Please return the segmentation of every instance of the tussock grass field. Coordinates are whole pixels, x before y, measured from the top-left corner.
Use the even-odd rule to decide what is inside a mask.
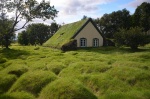
[[[128,48],[103,47],[97,48],[89,48],[79,49],[75,51],[62,52],[62,51],[56,49],[52,49],[47,47],[41,47],[12,45],[9,49],[4,49],[0,48],[0,99],[150,99],[150,44],[144,47],[140,47],[139,50],[133,51]]]

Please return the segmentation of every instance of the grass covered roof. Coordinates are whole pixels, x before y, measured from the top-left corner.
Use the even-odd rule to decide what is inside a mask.
[[[64,44],[68,43],[79,30],[88,20],[89,19],[85,19],[85,20],[78,21],[70,24],[63,25],[46,43],[44,43],[44,46],[51,47],[61,48]]]

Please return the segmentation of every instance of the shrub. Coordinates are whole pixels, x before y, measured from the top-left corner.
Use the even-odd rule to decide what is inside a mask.
[[[61,48],[62,52],[63,51],[76,50],[77,48],[77,40],[72,40],[68,43],[64,44]]]
[[[148,43],[147,38],[147,34],[146,36],[143,32],[142,34],[142,29],[138,27],[133,27],[135,28],[130,28],[129,30],[123,29],[119,29],[121,30],[114,35],[115,41],[117,45],[117,46],[121,46],[125,45],[130,47],[132,49],[137,49],[138,47],[138,46],[147,44]]]
[[[39,99],[96,99],[98,98],[87,89],[79,82],[78,81],[73,79],[63,78],[64,79],[59,79],[47,85],[41,92]]]
[[[22,91],[26,91],[31,93],[35,95],[36,96],[37,96],[39,92],[40,92],[42,88],[50,82],[56,79],[55,73],[54,75],[52,72],[46,71],[41,71],[40,70],[36,71],[28,72],[21,76],[15,83],[11,88],[9,92]]]
[[[112,40],[108,39],[106,39],[106,46],[115,46],[115,44]]]

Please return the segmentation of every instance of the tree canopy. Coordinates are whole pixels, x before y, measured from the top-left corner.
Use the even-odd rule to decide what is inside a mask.
[[[3,23],[6,20],[11,20],[11,25],[6,25],[6,27],[2,29],[8,29],[3,31],[5,31],[4,33],[0,32],[1,36],[1,37],[5,42],[5,44],[4,44],[7,49],[9,45],[10,34],[11,35],[16,31],[22,29],[31,21],[36,18],[40,18],[44,20],[48,19],[52,19],[53,20],[56,16],[58,12],[55,8],[53,8],[55,7],[50,5],[50,2],[46,2],[45,0],[42,0],[42,2],[37,2],[37,0],[0,0],[0,21],[1,19]],[[23,20],[26,22],[19,28],[15,28],[17,25],[21,20]],[[15,14],[13,16],[9,16],[8,18],[9,13]]]
[[[121,28],[129,28],[131,26],[130,23],[130,16],[131,18],[130,13],[128,10],[124,9],[122,10],[115,11],[109,14],[105,14],[99,19],[98,17],[95,21],[96,23],[100,29],[101,32],[108,38],[113,38],[114,33],[118,31],[120,27]]]
[[[3,18],[1,15],[0,22],[0,45],[2,45],[2,46],[6,44],[5,38],[3,37],[5,37],[5,33],[8,32],[10,32],[8,31],[12,28],[10,28],[12,25],[12,20],[4,19]],[[8,45],[10,45],[11,39],[14,35],[14,33],[13,33],[9,35],[7,35],[8,40],[7,44],[8,42]]]
[[[149,30],[150,30],[150,3],[144,2],[139,6],[137,7],[134,14],[133,15],[133,26],[138,26],[143,28],[145,32]]]
[[[41,24],[43,23],[39,23],[35,24],[32,24],[28,25],[27,29],[25,30],[27,31],[22,31],[20,34],[19,32],[18,41],[21,45],[27,45],[29,44],[34,45],[39,44],[41,45],[45,42],[59,29],[60,25],[59,25],[56,23],[51,23],[50,27],[49,25]]]
[[[142,32],[142,28],[138,27],[134,27],[134,29],[132,26],[131,28],[127,30],[128,29],[123,29],[123,28],[118,31],[120,32],[118,32],[114,35],[115,41],[117,45],[117,46],[121,46],[125,45],[131,47],[131,49],[137,49],[138,47],[138,46],[142,45],[142,46],[146,44],[146,43],[150,43],[146,40],[148,40],[146,36],[148,36],[146,34]]]
[[[134,13],[131,15],[129,11],[125,9],[120,10],[112,12],[113,13],[107,14],[107,13],[105,14],[100,18],[95,19],[95,22],[99,28],[101,33],[103,33],[108,40],[115,40],[118,46],[119,45],[125,45],[129,46],[133,49],[136,49],[142,43],[143,45],[149,43],[150,41],[150,36],[148,32],[149,30],[150,32],[150,3],[146,2],[143,2],[141,5],[136,8]],[[144,36],[144,40],[143,38]],[[128,44],[127,42],[128,40]],[[109,45],[108,43],[107,45]],[[138,40],[135,40],[136,39]]]

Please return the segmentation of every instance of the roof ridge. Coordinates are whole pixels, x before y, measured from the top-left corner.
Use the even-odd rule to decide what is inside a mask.
[[[83,21],[87,22],[90,18],[82,20],[81,20],[70,23],[65,24],[62,26],[64,26],[76,23]]]

